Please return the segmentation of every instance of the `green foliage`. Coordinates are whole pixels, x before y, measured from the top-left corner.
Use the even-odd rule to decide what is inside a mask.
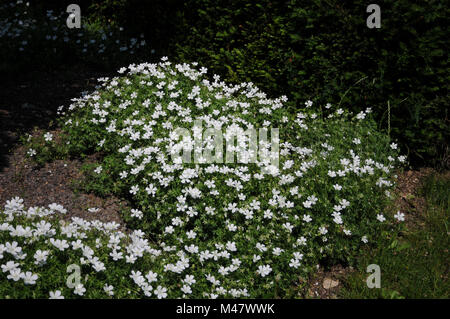
[[[85,1],[89,18],[99,22],[103,25],[112,25],[124,27],[124,33],[130,36],[137,35],[143,33],[147,42],[150,43],[152,48],[156,50],[159,56],[170,54],[172,48],[176,43],[184,38],[189,30],[181,23],[183,18],[183,5],[186,1],[178,0],[154,0],[150,1],[132,0],[101,0],[99,1]]]
[[[444,1],[433,1],[413,4],[409,1],[384,1],[381,5],[381,29],[369,29],[366,25],[366,7],[369,3],[362,1],[341,1],[331,0],[274,2],[269,0],[247,3],[240,1],[199,0],[186,2],[184,20],[187,32],[185,41],[178,43],[175,57],[181,61],[195,60],[211,68],[226,79],[234,82],[251,81],[272,95],[287,94],[292,102],[291,107],[295,108],[298,103],[307,99],[314,100],[318,106],[326,102],[340,104],[348,110],[354,111],[367,106],[373,107],[379,127],[387,130],[389,117],[392,136],[396,137],[410,156],[414,165],[423,163],[448,165],[448,143],[450,139],[448,123],[448,87],[449,75],[447,30],[449,9]],[[389,116],[387,107],[388,100],[391,107]]]
[[[15,198],[5,204],[5,209],[0,210],[0,262],[2,266],[0,273],[0,298],[7,299],[37,298],[39,299],[52,297],[53,292],[59,291],[64,298],[78,298],[82,296],[89,298],[139,298],[140,292],[130,275],[136,266],[125,260],[126,251],[140,245],[148,245],[148,241],[141,238],[138,233],[126,234],[121,231],[118,223],[104,223],[97,221],[90,222],[76,217],[70,222],[62,220],[62,216],[67,212],[63,207],[53,204],[47,208],[43,207],[25,208],[22,199]],[[140,257],[140,266],[146,268],[157,267],[154,263],[154,256],[147,252]],[[8,266],[18,270],[24,274],[28,273],[34,276],[34,281],[27,281],[22,277],[12,278]],[[76,287],[71,287],[67,283],[79,285],[80,293]],[[111,294],[105,287],[111,286]],[[75,267],[80,271],[76,277]],[[165,284],[160,280],[158,284]]]
[[[188,297],[200,298],[217,295],[225,297],[266,297],[289,296],[298,277],[310,273],[321,259],[352,262],[366,243],[376,241],[380,232],[395,232],[398,224],[392,217],[383,217],[383,209],[390,200],[389,192],[394,185],[390,178],[392,173],[405,159],[387,134],[378,132],[368,109],[356,115],[328,106],[320,112],[315,111],[308,100],[304,108],[293,115],[283,105],[284,98],[270,99],[248,82],[230,87],[215,75],[213,83],[205,77],[206,69],[187,64],[172,65],[164,60],[158,64],[129,65],[127,76],[100,79],[102,83],[97,90],[73,100],[73,104],[63,109],[58,137],[47,134],[29,139],[28,144],[37,152],[31,157],[47,160],[54,154],[76,155],[96,153],[98,161],[85,165],[85,189],[104,196],[112,193],[131,202],[134,208],[122,214],[128,228],[136,230],[166,253],[149,268],[136,264],[143,273],[153,269],[162,279],[170,297],[182,297],[179,284],[186,274],[195,276],[197,283]],[[280,129],[279,156],[263,142],[259,148],[280,159],[276,166],[259,154],[257,162],[241,163],[180,162],[175,155],[180,147],[188,147],[193,140],[182,138],[177,131],[179,127],[197,134],[192,123],[199,118],[204,120],[204,130],[219,127],[225,138],[232,132],[238,135],[238,148],[250,155],[244,131],[252,127],[259,129],[266,127]],[[203,153],[209,144],[204,140],[193,151]],[[122,74],[128,69],[123,68],[118,71]]]
[[[59,2],[55,4],[49,3],[23,2],[0,4],[0,50],[0,71],[12,73],[20,71],[36,70],[57,66],[62,66],[81,61],[85,63],[109,69],[141,59],[145,55],[148,60],[153,52],[146,43],[142,33],[125,34],[119,26],[110,24],[94,16],[90,17],[81,3],[81,28],[69,29],[66,24],[68,14],[64,5]]]
[[[18,37],[8,38],[0,37],[0,46],[9,48],[0,53],[1,60],[21,64],[23,69],[39,61],[64,64],[75,58],[109,67],[133,62],[152,61],[156,56],[169,55],[175,62],[197,61],[222,76],[225,80],[236,83],[250,81],[272,96],[287,95],[291,102],[288,107],[294,111],[303,100],[312,99],[318,107],[326,102],[342,106],[351,112],[367,107],[373,108],[378,127],[385,130],[400,142],[403,151],[409,154],[412,164],[448,166],[450,133],[447,107],[449,74],[447,30],[449,9],[443,0],[434,0],[424,3],[391,0],[381,3],[381,29],[369,29],[366,25],[368,3],[360,0],[349,1],[327,0],[304,1],[294,0],[279,2],[264,0],[253,2],[214,0],[195,0],[191,1],[171,0],[146,1],[103,0],[94,2],[84,0],[79,2],[82,9],[85,28],[83,36],[77,38],[78,31],[65,28],[65,14],[54,21],[62,32],[57,32],[58,40],[67,35],[81,40],[81,46],[69,46],[56,40],[46,40],[47,35],[53,36],[54,23],[48,23],[43,5],[33,4],[26,15],[38,21],[37,28],[29,28]],[[128,48],[126,52],[119,51],[121,47],[130,44],[122,38],[135,37],[140,44],[141,34],[153,50]],[[66,10],[59,1],[49,1],[56,13]],[[5,10],[5,17],[14,17],[16,7]],[[22,41],[29,41],[24,52],[19,51]],[[99,54],[98,44],[104,42],[106,48]],[[0,29],[15,19],[9,18],[3,25],[0,19]],[[18,16],[16,20],[28,21],[26,17]],[[4,63],[0,67],[7,69],[12,65]],[[106,41],[100,40],[105,34],[109,35]],[[113,37],[108,34],[110,29],[114,31]],[[116,32],[120,26],[125,27],[122,31]],[[120,45],[115,44],[116,39],[120,39]],[[88,50],[83,52],[86,43]]]
[[[438,174],[430,174],[425,180],[422,188],[420,192],[420,195],[424,196],[429,204],[432,206],[436,206],[441,208],[445,211],[449,211],[450,207],[450,179],[443,176],[439,176]]]
[[[382,298],[386,299],[401,298],[449,298],[450,285],[448,279],[448,248],[450,244],[448,233],[450,221],[449,216],[450,180],[444,176],[431,175],[427,177],[419,194],[426,199],[426,209],[418,216],[407,214],[406,219],[417,218],[421,225],[411,226],[405,229],[402,236],[394,236],[386,234],[380,237],[377,244],[363,253],[358,261],[358,269],[344,283],[344,287],[341,291],[341,298]],[[374,288],[370,289],[366,286],[366,279],[369,274],[365,271],[368,264],[379,264],[381,271],[381,289]],[[414,225],[412,221],[408,223]]]

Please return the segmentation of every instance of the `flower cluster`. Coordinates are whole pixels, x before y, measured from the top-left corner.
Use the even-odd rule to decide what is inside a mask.
[[[110,251],[110,259],[134,264],[146,254],[152,254],[154,266],[144,270],[135,270],[129,275],[143,296],[161,297],[251,297],[272,296],[279,289],[288,291],[297,278],[313,270],[319,259],[326,257],[346,259],[376,236],[383,227],[390,227],[398,221],[383,211],[394,183],[391,177],[395,168],[406,158],[398,155],[397,146],[386,136],[378,132],[370,118],[370,107],[356,116],[327,104],[325,113],[313,112],[310,101],[293,113],[288,111],[286,96],[270,99],[250,82],[229,86],[215,74],[212,81],[206,78],[207,68],[196,69],[196,64],[172,64],[164,57],[160,63],[133,64],[118,71],[122,76],[99,79],[101,84],[97,90],[74,100],[68,108],[60,107],[63,142],[58,146],[73,154],[96,152],[102,155],[101,160],[90,168],[87,189],[105,194],[111,193],[131,199],[134,209],[123,214],[128,227],[135,230],[129,248]],[[171,155],[179,151],[179,143],[200,156],[209,150],[207,141],[193,146],[173,131],[177,128],[192,129],[193,136],[204,134],[192,125],[198,118],[205,123],[204,129],[222,130],[225,137],[230,130],[238,132],[251,128],[279,128],[278,166],[270,165],[266,155],[251,163],[182,163]],[[39,146],[31,142],[36,157],[40,156]],[[275,151],[267,145],[262,146],[268,153]],[[249,145],[244,141],[236,147],[244,148]],[[395,217],[399,222],[404,217],[399,213]],[[85,257],[85,262],[92,263],[92,257]],[[150,238],[156,247],[147,246]]]

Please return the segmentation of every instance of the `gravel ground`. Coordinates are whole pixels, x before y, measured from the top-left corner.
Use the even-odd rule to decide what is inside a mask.
[[[85,219],[97,219],[106,222],[114,221],[123,225],[119,212],[128,205],[127,203],[114,197],[102,198],[96,196],[92,194],[86,194],[75,191],[72,182],[81,180],[82,176],[80,172],[81,162],[74,160],[56,160],[47,164],[43,167],[39,167],[25,158],[25,151],[22,147],[18,147],[8,158],[12,164],[4,168],[0,175],[0,204],[2,208],[6,201],[16,196],[23,198],[25,207],[38,206],[47,206],[50,204],[55,203],[63,205],[68,211],[64,218],[70,219],[73,216],[81,217]],[[99,212],[89,212],[87,208],[99,208]]]
[[[81,163],[77,161],[65,161],[57,160],[40,168],[24,159],[25,150],[18,143],[19,135],[31,133],[34,128],[49,130],[56,116],[56,111],[59,106],[69,104],[72,98],[80,96],[82,91],[93,90],[97,83],[96,79],[103,76],[111,76],[83,66],[75,65],[59,70],[50,70],[46,72],[37,72],[31,71],[26,74],[17,74],[14,78],[0,77],[0,207],[3,207],[6,201],[16,196],[23,197],[25,206],[46,206],[54,202],[63,205],[68,211],[66,218],[77,216],[89,219],[98,219],[104,221],[113,221],[122,223],[119,214],[120,209],[127,205],[116,198],[103,199],[90,194],[77,193],[73,189],[72,182],[79,179]],[[97,213],[87,212],[87,208],[101,208]]]

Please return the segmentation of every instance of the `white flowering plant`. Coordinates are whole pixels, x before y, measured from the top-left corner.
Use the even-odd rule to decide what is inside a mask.
[[[80,297],[97,298],[137,298],[141,295],[142,279],[146,282],[150,280],[137,275],[135,260],[139,258],[139,267],[146,269],[159,269],[154,260],[165,255],[163,250],[152,247],[142,231],[124,232],[120,230],[120,225],[114,222],[104,223],[97,221],[88,221],[74,216],[70,222],[61,220],[60,217],[67,212],[62,206],[54,203],[47,207],[36,207],[24,208],[23,199],[17,197],[8,201],[0,214],[0,279],[0,298],[47,298],[56,299]],[[158,286],[163,287],[164,283],[155,273],[148,272],[142,275],[158,284],[153,290],[148,286],[145,295],[159,297],[155,291]]]
[[[397,229],[399,219],[386,210],[391,199],[395,171],[405,160],[389,137],[377,130],[369,109],[354,115],[328,104],[319,112],[311,110],[312,101],[308,101],[293,112],[285,96],[272,100],[251,83],[227,85],[216,75],[208,80],[206,68],[198,68],[197,64],[172,64],[164,58],[158,63],[133,64],[119,70],[120,76],[99,79],[101,83],[96,90],[77,99],[67,108],[60,107],[60,130],[58,142],[48,141],[43,137],[34,137],[27,142],[35,158],[97,154],[98,162],[86,165],[85,189],[106,196],[112,194],[129,200],[134,207],[122,214],[129,231],[138,232],[145,243],[140,249],[123,251],[126,267],[120,268],[120,275],[127,271],[140,288],[136,296],[154,296],[149,292],[159,287],[158,293],[171,298],[262,297],[293,297],[299,277],[306,277],[322,259],[351,262],[363,246],[374,241],[380,233]],[[199,119],[204,123],[204,129],[213,128],[222,132],[228,142],[230,130],[238,135],[250,128],[279,128],[278,153],[268,149],[268,143],[258,144],[268,157],[257,157],[255,161],[204,161],[203,154],[212,147],[207,137],[193,147],[192,139],[174,133],[179,127],[204,137],[192,124]],[[180,148],[192,150],[198,157],[198,161],[184,162],[173,156]],[[222,150],[239,149],[244,159],[253,157],[245,137],[237,146],[233,143]],[[105,273],[116,271],[114,257],[104,251]],[[150,271],[160,280],[154,284],[142,277]],[[104,285],[120,286],[122,281],[105,280]],[[149,262],[143,252],[150,252]],[[85,240],[93,240],[86,232]],[[279,165],[272,165],[275,157]],[[54,143],[50,148],[44,143]],[[192,278],[187,285],[186,278]]]

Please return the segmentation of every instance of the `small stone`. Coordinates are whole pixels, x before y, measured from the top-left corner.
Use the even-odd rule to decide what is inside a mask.
[[[330,278],[325,278],[323,282],[323,288],[326,289],[330,289],[335,287],[339,285],[339,281],[337,279],[336,281]]]

